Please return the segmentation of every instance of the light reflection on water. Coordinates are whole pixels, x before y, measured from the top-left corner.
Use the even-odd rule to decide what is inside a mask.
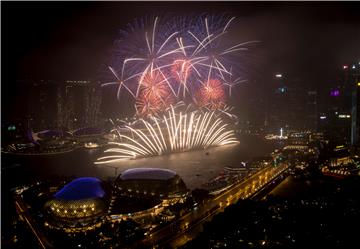
[[[221,170],[226,166],[237,166],[243,161],[249,160],[254,157],[268,155],[277,145],[256,137],[245,137],[240,139],[241,143],[239,144],[213,148],[205,150],[193,151],[133,160],[128,160],[121,162],[109,164],[95,165],[93,162],[99,157],[103,155],[103,149],[89,150],[84,149],[65,154],[46,156],[21,156],[9,157],[4,161],[7,167],[15,164],[20,166],[3,171],[6,175],[10,185],[15,185],[20,183],[45,179],[50,175],[59,175],[79,177],[82,176],[93,176],[105,179],[109,177],[113,177],[126,169],[138,167],[150,167],[165,168],[173,170],[179,174],[190,189],[198,187],[212,178],[218,175]]]
[[[144,158],[113,163],[106,165],[97,165],[98,168],[112,168],[114,176],[116,171],[119,173],[129,168],[142,167],[150,167],[165,168],[173,170],[179,174],[190,189],[193,189],[200,186],[219,174],[225,166],[239,166],[242,161],[245,161],[255,157],[267,155],[274,150],[274,144],[270,144],[257,138],[250,139],[246,139],[239,144],[212,148],[205,150],[185,152],[148,158]]]
[[[130,168],[141,167],[164,168],[173,170],[180,175],[188,187],[192,189],[198,187],[203,183],[214,177],[227,165],[238,165],[239,163],[234,156],[239,150],[239,145],[229,145],[227,146],[213,148],[203,151],[194,151],[160,156],[149,158],[144,158],[119,162],[107,165],[96,165],[100,168],[107,167],[114,167],[118,168],[118,173]]]

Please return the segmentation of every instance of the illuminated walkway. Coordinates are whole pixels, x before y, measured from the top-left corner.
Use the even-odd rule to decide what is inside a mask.
[[[176,248],[184,244],[195,237],[201,230],[203,222],[210,220],[215,215],[223,211],[228,206],[235,203],[240,199],[244,199],[249,198],[258,192],[287,170],[289,166],[286,164],[282,164],[276,167],[269,166],[260,170],[254,174],[249,176],[234,184],[227,190],[219,195],[215,196],[204,204],[199,206],[197,210],[194,210],[182,216],[175,221],[160,229],[149,234],[143,243],[148,246],[160,246],[168,244],[172,247]]]
[[[21,198],[17,195],[15,195],[15,203],[16,209],[21,219],[25,221],[37,240],[39,244],[40,247],[44,249],[47,248],[53,248],[53,247],[46,238],[37,227],[35,223],[29,214],[26,205]]]

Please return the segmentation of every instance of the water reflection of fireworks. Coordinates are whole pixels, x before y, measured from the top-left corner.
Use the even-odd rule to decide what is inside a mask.
[[[116,162],[121,160],[160,155],[168,153],[179,152],[197,149],[204,149],[210,147],[238,143],[233,130],[229,129],[221,116],[216,115],[215,111],[207,111],[203,112],[195,111],[183,113],[178,111],[177,112],[172,106],[162,118],[156,118],[152,116],[147,120],[142,119],[138,120],[138,128],[134,128],[136,125],[126,125],[122,128],[118,127],[113,131],[117,133],[119,142],[109,142],[114,147],[106,150],[104,153],[111,154],[100,158],[94,163],[100,164]]]

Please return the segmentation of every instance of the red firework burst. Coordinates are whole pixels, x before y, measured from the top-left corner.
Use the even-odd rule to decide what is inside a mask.
[[[138,116],[154,115],[164,110],[172,104],[174,99],[170,90],[170,87],[167,85],[165,77],[158,71],[154,71],[146,74],[143,78],[140,88],[140,93],[136,101],[136,108]]]
[[[166,82],[166,79],[162,73],[158,71],[151,71],[153,72],[148,72],[143,78],[140,86],[140,90],[144,96],[145,97],[150,99],[155,97],[159,98],[163,98],[169,95],[170,91],[169,87]]]
[[[206,107],[212,109],[212,110],[217,109],[224,107],[225,103],[225,91],[223,85],[219,80],[215,79],[210,79],[210,80],[204,83],[198,91],[197,94],[197,101],[199,106],[202,107]]]
[[[180,82],[184,82],[189,76],[191,72],[191,64],[186,60],[175,60],[173,65],[171,68],[171,73],[175,79],[176,79]]]

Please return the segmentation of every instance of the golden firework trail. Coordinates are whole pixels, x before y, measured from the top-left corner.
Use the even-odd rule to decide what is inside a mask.
[[[109,142],[113,147],[104,151],[110,155],[98,158],[95,164],[106,164],[128,159],[133,159],[141,157],[148,157],[177,152],[181,152],[198,149],[204,149],[215,146],[239,143],[235,136],[234,130],[228,128],[221,117],[217,117],[214,111],[207,111],[203,113],[196,111],[188,113],[177,112],[172,106],[166,114],[160,119],[153,117],[148,121],[140,119],[143,128],[134,128],[127,124],[124,129],[115,129],[118,135],[118,142]]]

